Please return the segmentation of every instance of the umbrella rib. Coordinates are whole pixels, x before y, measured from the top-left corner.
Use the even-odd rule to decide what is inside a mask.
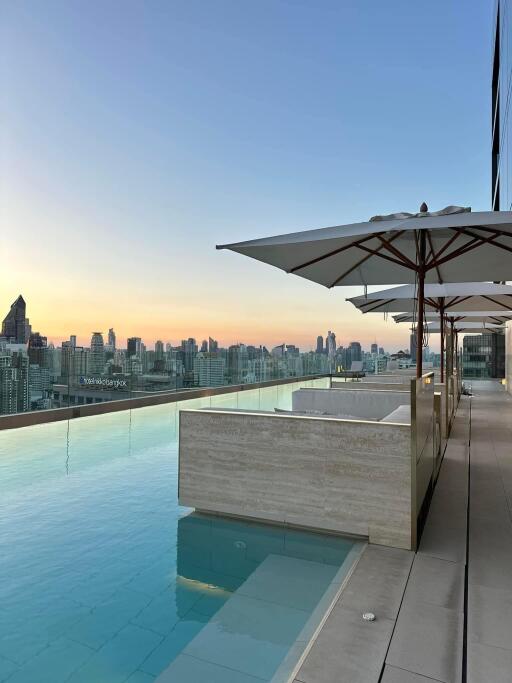
[[[439,306],[439,304],[436,300],[435,298],[425,297],[425,302],[437,310],[438,310]]]
[[[507,306],[502,304],[498,301],[494,299],[494,298],[487,295],[482,295],[482,299],[483,298],[498,306],[500,309],[507,310]]]
[[[332,284],[326,287],[331,288],[335,286],[342,280],[364,263],[372,256],[378,256],[401,266],[402,267],[407,267],[404,263],[396,260],[386,255],[378,253],[383,247],[385,245],[382,245],[375,250],[370,250],[366,247],[360,245],[353,245],[365,251],[371,252],[366,256],[361,259],[352,266],[336,279]],[[393,238],[397,237],[402,233],[397,233]]]
[[[429,243],[430,249],[430,256],[432,257],[432,261],[434,262],[435,256],[435,252],[432,241],[431,234],[430,230],[427,230],[427,238]],[[436,268],[437,275],[439,282],[439,284],[443,284],[443,280],[438,266],[436,264],[435,266],[435,270]]]
[[[357,248],[362,250],[368,252],[370,256],[376,256],[382,258],[400,266],[405,267],[416,270],[416,265],[411,261],[409,261],[410,265],[405,261],[394,258],[389,256],[390,255],[380,253],[380,249],[381,249],[386,245],[383,245],[377,249],[371,249],[368,247],[358,244],[360,245],[356,245]]]
[[[445,308],[451,308],[455,305],[467,300],[471,298],[471,295],[470,295],[463,297],[457,296],[452,298],[448,304],[445,303]]]
[[[512,247],[505,245],[495,241],[498,237],[503,236],[504,232],[498,232],[494,231],[494,234],[487,238],[484,238],[478,235],[473,234],[468,230],[464,228],[463,232],[475,238],[478,238],[482,240],[482,243],[488,243],[492,245],[512,253]]]
[[[325,254],[310,260],[306,262],[296,266],[287,271],[288,274],[294,273],[299,270],[317,263],[332,256],[336,255],[353,247],[357,247],[359,244],[363,243],[372,239],[376,236],[380,235],[382,233],[373,233],[375,234],[368,235],[361,239],[350,243]]]
[[[471,230],[472,229],[477,229],[486,232],[491,232],[496,234],[497,235],[501,236],[512,237],[512,233],[508,231],[503,230],[499,228],[495,227],[492,228],[480,225],[476,226],[472,226]]]
[[[416,268],[416,264],[403,253],[391,244],[391,240],[387,240],[380,234],[377,236],[386,249],[395,255],[399,260],[405,264],[409,265],[409,267]],[[405,232],[401,231],[395,235],[391,238],[394,239]]]
[[[373,312],[378,309],[385,305],[392,303],[396,300],[394,299],[388,299],[380,302],[380,303],[373,307],[366,310],[362,311],[364,313]]]
[[[447,241],[439,251],[436,256],[436,259],[439,259],[442,254],[451,246],[455,240],[459,238],[461,233],[457,230],[452,237]],[[452,227],[451,230],[455,230]]]
[[[442,259],[436,261],[434,265],[441,265],[467,253],[484,244],[489,242],[497,236],[486,238],[477,236],[473,236],[465,232],[465,230],[461,230],[461,233],[466,234],[474,238],[463,246],[453,251],[448,254]]]

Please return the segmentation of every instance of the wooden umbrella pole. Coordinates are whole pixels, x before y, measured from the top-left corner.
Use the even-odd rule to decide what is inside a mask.
[[[425,274],[426,246],[426,234],[423,228],[419,233],[418,240],[419,238],[418,269],[418,310],[417,333],[416,362],[417,369],[416,376],[419,379],[422,375],[423,341],[424,329],[424,296]]]
[[[440,331],[441,336],[440,341],[440,367],[441,383],[445,382],[444,381],[444,368],[445,370],[444,361],[445,333],[445,315],[444,298],[440,298],[440,306],[439,310],[440,314],[440,322],[441,326]]]
[[[453,375],[454,363],[454,354],[455,332],[455,323],[452,317],[450,324],[451,328],[450,343],[450,362],[449,371],[450,375]]]

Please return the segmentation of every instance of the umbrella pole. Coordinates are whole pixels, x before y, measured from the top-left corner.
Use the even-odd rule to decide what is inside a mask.
[[[418,268],[418,310],[417,333],[416,360],[416,364],[417,368],[416,377],[420,378],[422,374],[423,340],[424,332],[424,296],[425,274],[426,246],[426,237],[425,230],[421,229],[418,237],[419,241]]]
[[[444,381],[444,371],[445,367],[444,363],[445,337],[445,318],[444,314],[445,310],[444,305],[444,299],[445,298],[441,299],[440,312],[441,331],[440,350],[440,375],[441,383],[445,382]]]
[[[450,321],[451,330],[450,339],[450,363],[448,368],[450,376],[453,374],[454,365],[455,339],[455,324],[453,318]]]

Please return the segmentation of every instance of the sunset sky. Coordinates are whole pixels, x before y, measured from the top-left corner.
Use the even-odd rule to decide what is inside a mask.
[[[363,316],[343,300],[363,291],[359,288],[329,290],[232,253],[215,251],[215,244],[367,219],[373,214],[416,209],[425,200],[433,211],[449,204],[471,205],[475,211],[490,209],[490,100],[492,4],[485,0],[412,2],[408,0],[266,0],[100,1],[55,0],[17,2],[6,0],[0,10],[0,318],[20,292],[25,298],[33,327],[58,343],[73,333],[88,344],[92,331],[114,327],[122,346],[127,336],[140,335],[150,346],[156,338],[175,343],[187,336],[260,344],[296,343],[306,350],[331,328],[342,345],[356,339],[367,346],[374,341],[392,351],[408,345],[409,330],[377,315]]]

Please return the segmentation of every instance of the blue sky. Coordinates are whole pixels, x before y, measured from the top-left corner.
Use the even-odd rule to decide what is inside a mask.
[[[213,335],[225,341],[314,344],[318,334],[334,328],[341,343],[359,339],[395,348],[407,344],[408,330],[350,310],[342,299],[355,291],[330,291],[230,253],[215,251],[214,244],[300,229],[364,220],[376,213],[416,209],[424,199],[433,210],[453,203],[490,208],[490,86],[493,12],[490,2],[337,0],[299,1],[75,2],[4,2],[0,11],[0,213],[2,270],[1,311],[22,291],[35,327],[59,340],[74,332],[86,339],[92,330],[115,326],[120,336],[138,333],[150,340]]]

